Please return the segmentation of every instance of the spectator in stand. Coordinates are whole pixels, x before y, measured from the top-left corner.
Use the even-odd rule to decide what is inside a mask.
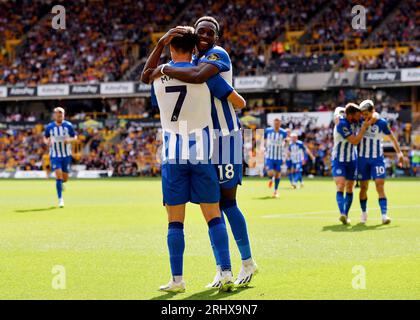
[[[1,2],[0,5],[5,6],[4,11],[0,9],[0,40],[2,34],[14,33],[8,37],[20,39],[26,31],[27,36],[23,45],[22,53],[14,60],[0,66],[0,85],[5,83],[34,85],[38,83],[60,83],[83,82],[114,81],[120,79],[137,58],[141,50],[146,47],[152,32],[160,31],[166,25],[172,21],[174,16],[182,10],[186,0],[173,1],[165,0],[156,2],[150,1],[57,1],[66,7],[66,30],[52,30],[51,25],[51,19],[40,20],[47,13],[39,9],[50,3],[48,1],[34,2],[24,5],[13,3]],[[16,33],[9,25],[19,27]],[[35,17],[31,19],[23,19],[23,25],[21,17]],[[16,14],[9,17],[11,12]],[[13,24],[16,19],[17,23]]]

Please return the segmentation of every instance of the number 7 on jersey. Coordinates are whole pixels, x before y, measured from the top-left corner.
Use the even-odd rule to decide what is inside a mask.
[[[179,92],[179,95],[175,105],[175,107],[171,117],[171,121],[174,122],[178,121],[178,118],[183,104],[187,93],[187,86],[185,85],[180,85],[178,86],[169,86],[165,88],[165,92],[168,93],[172,93]]]

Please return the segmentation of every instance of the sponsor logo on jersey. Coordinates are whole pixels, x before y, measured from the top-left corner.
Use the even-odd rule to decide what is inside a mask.
[[[211,54],[206,58],[210,61],[215,61],[220,60],[220,58],[218,54],[214,53]]]

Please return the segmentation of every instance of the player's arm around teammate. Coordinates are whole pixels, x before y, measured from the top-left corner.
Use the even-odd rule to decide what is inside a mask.
[[[340,214],[340,221],[344,224],[350,223],[348,215],[353,199],[353,190],[356,171],[357,160],[354,146],[358,144],[363,137],[364,133],[370,123],[364,123],[357,135],[353,133],[352,124],[360,123],[361,113],[358,105],[352,103],[346,104],[345,112],[345,116],[341,116],[337,124],[334,129],[334,145],[332,161],[333,165],[333,175],[336,186],[336,199]],[[344,191],[346,191],[346,195],[344,198]]]
[[[187,32],[185,27],[180,26],[171,29],[161,38],[160,38],[154,49],[153,49],[151,53],[148,57],[142,72],[141,75],[141,81],[145,83],[150,83],[155,79],[150,77],[154,69],[159,65],[159,61],[163,51],[165,47],[169,45],[171,41],[174,37],[181,37]]]
[[[162,75],[160,79],[154,81],[152,87],[152,103],[159,108],[164,140],[164,160],[162,164],[162,183],[163,199],[168,215],[168,246],[173,279],[166,285],[162,286],[160,290],[168,292],[180,292],[185,290],[185,284],[183,280],[183,256],[185,245],[183,229],[185,213],[185,203],[190,202],[200,204],[201,210],[209,228],[209,237],[214,245],[220,259],[220,282],[216,288],[223,290],[230,290],[233,286],[227,229],[225,224],[221,218],[219,207],[220,194],[218,177],[211,160],[211,153],[213,142],[212,136],[208,133],[213,129],[211,114],[211,94],[220,99],[229,95],[234,90],[219,74],[203,84],[187,84],[176,79]],[[170,49],[172,60],[171,65],[177,68],[186,68],[191,66],[192,52],[196,43],[196,36],[191,27],[189,32],[181,37],[174,37],[170,43]],[[189,147],[185,141],[194,141],[193,147]],[[181,91],[178,96],[172,93]],[[187,126],[185,134],[183,125]],[[188,146],[179,148],[176,146]]]
[[[354,183],[354,179],[350,180],[346,179],[346,177],[342,176],[336,176],[335,179],[337,187],[337,191],[342,192],[346,191],[347,192],[353,192]],[[356,135],[352,134],[350,135],[346,138],[350,143],[354,145],[358,145],[364,134],[369,125],[369,123],[368,122],[364,122],[361,128],[357,134]]]
[[[162,65],[155,69],[150,76],[151,79],[164,76],[177,79],[183,82],[197,84],[211,81],[216,77],[222,77],[227,83],[231,84],[232,71],[230,58],[228,54],[223,48],[216,46],[219,30],[219,23],[212,17],[201,17],[194,25],[198,39],[195,47],[197,54],[194,58],[192,66],[180,69],[170,65]],[[242,163],[236,163],[230,159],[228,163],[222,163],[217,166],[219,177],[221,195],[220,208],[226,215],[230,223],[242,260],[242,268],[235,283],[240,286],[245,286],[249,284],[256,270],[256,266],[252,259],[246,221],[236,202],[236,193],[237,185],[241,183],[242,175]],[[217,100],[218,107],[213,107],[218,110],[216,118],[222,117],[223,128],[220,124],[220,119],[214,120],[214,127],[222,134],[216,140],[220,141],[230,136],[225,136],[224,131],[236,137],[235,149],[242,149],[242,141],[239,122],[232,107],[236,109],[245,107],[245,101],[236,91],[232,91],[228,96]],[[218,265],[216,275],[210,287],[219,286],[220,265],[219,260],[215,251],[216,261]],[[230,158],[236,155],[236,152],[227,151],[222,148],[218,149]]]
[[[202,63],[197,66],[193,66],[188,68],[181,68],[171,67],[170,65],[166,64],[158,66],[159,60],[165,46],[167,46],[174,37],[179,37],[186,33],[187,27],[179,26],[168,31],[160,40],[148,58],[141,75],[141,82],[150,83],[155,79],[163,75],[166,75],[180,80],[184,82],[196,84],[203,83],[207,81],[214,76],[218,75],[220,71],[217,67],[211,64]],[[234,89],[227,98],[232,104],[236,110],[240,110],[246,106],[246,100]]]

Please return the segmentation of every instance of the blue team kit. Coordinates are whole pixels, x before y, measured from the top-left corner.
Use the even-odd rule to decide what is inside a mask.
[[[230,189],[242,183],[243,165],[242,159],[243,155],[243,141],[240,122],[234,111],[232,114],[230,105],[226,98],[222,99],[215,99],[213,95],[212,100],[212,118],[214,129],[217,132],[215,144],[216,153],[212,156],[217,159],[215,166],[219,179],[220,187],[224,189]],[[231,71],[231,62],[228,53],[222,48],[217,45],[210,49],[200,58],[194,56],[193,64],[205,63],[212,64],[218,68],[220,73]]]
[[[344,117],[340,119],[338,124],[335,128],[335,137],[338,141],[334,146],[332,157],[332,173],[333,177],[341,176],[346,178],[346,180],[356,180],[357,166],[357,161],[356,148],[346,139],[353,134],[353,129],[351,123]]]
[[[387,135],[391,134],[388,123],[385,119],[378,119],[375,124],[371,125],[367,130],[357,147],[345,140],[354,133],[354,129],[349,121],[345,118],[341,118],[336,128],[337,133],[342,137],[342,141],[338,142],[334,147],[333,155],[332,170],[333,176],[343,176],[348,180],[359,180],[382,179],[386,178],[385,159],[384,160],[383,148],[381,140],[383,134]]]
[[[211,203],[218,202],[220,198],[220,192],[219,179],[223,186],[229,186],[240,183],[242,172],[238,165],[227,163],[223,164],[223,168],[219,168],[208,157],[203,161],[191,161],[194,159],[189,159],[183,163],[169,161],[162,163],[162,180],[163,202],[169,205],[175,205],[188,202],[199,203]],[[226,99],[233,89],[220,75],[216,75],[206,82],[211,94],[218,99]],[[194,66],[188,63],[171,63],[172,66],[181,68]],[[152,86],[152,103],[157,107],[157,100]],[[176,134],[176,144],[178,147],[182,145],[181,137]],[[230,146],[229,149],[220,148],[219,156],[226,152],[230,153]],[[168,148],[169,139],[164,139],[164,147],[165,153]],[[190,147],[196,142],[189,141]],[[175,157],[178,158],[180,153],[176,152]],[[218,177],[220,171],[224,174]],[[233,144],[233,148],[238,145]],[[219,139],[225,139],[223,136]],[[242,140],[240,140],[242,146]]]
[[[44,136],[51,139],[50,152],[49,151],[52,171],[61,170],[66,173],[70,172],[71,159],[72,161],[71,152],[71,145],[64,142],[65,137],[75,137],[75,132],[72,124],[67,121],[63,121],[61,125],[57,125],[56,122],[52,122],[47,125],[44,132]]]
[[[264,134],[264,138],[267,142],[265,157],[266,167],[269,171],[273,170],[279,172],[281,171],[281,167],[283,162],[283,142],[287,135],[287,131],[281,128],[277,131],[273,128],[269,128],[265,129]]]
[[[371,125],[365,133],[363,138],[359,144],[357,149],[358,153],[357,168],[359,180],[382,179],[386,179],[386,170],[382,142],[382,135],[390,135],[391,133],[388,123],[385,119],[378,119],[375,124]]]

